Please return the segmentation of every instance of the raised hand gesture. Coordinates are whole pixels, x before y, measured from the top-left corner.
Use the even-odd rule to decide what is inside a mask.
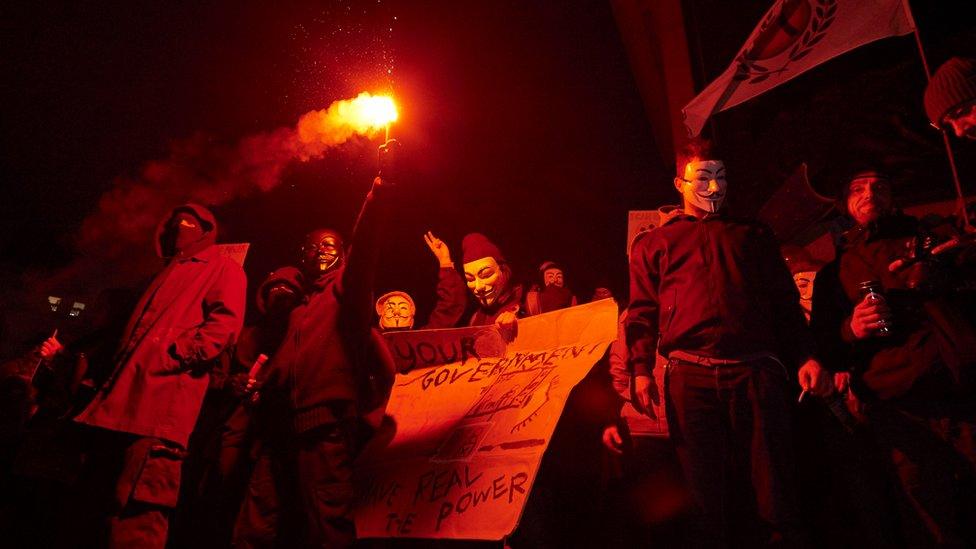
[[[441,268],[453,268],[453,264],[448,246],[441,240],[428,231],[424,236],[425,242],[437,260]]]

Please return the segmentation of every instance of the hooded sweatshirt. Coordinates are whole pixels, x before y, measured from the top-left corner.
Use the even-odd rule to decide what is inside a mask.
[[[296,433],[303,433],[322,425],[331,423],[369,411],[382,396],[372,394],[372,383],[376,373],[392,370],[392,366],[380,364],[382,354],[385,350],[373,334],[372,323],[373,300],[372,296],[373,276],[378,256],[380,222],[388,202],[389,189],[377,187],[369,193],[358,217],[348,249],[340,265],[309,282],[305,301],[292,311],[287,332],[281,345],[266,367],[269,372],[265,389],[286,393]]]
[[[237,343],[234,355],[236,367],[248,371],[261,353],[271,357],[281,344],[288,326],[288,311],[268,311],[267,307],[268,293],[271,287],[280,284],[284,284],[290,287],[300,299],[304,292],[304,278],[299,269],[289,266],[275,269],[264,281],[256,293],[255,304],[262,317],[253,325],[244,327]]]

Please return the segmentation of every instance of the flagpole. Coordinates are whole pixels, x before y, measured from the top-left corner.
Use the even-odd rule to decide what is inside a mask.
[[[967,230],[972,228],[966,210],[966,203],[961,184],[953,152],[948,134],[940,121],[934,121],[942,137],[953,180],[954,185],[957,196],[957,206],[963,221],[964,226]],[[924,49],[919,30],[912,13],[910,6],[909,0],[902,0],[903,7],[906,16],[913,29],[914,35],[923,67],[926,76],[927,82],[931,82],[931,72]]]

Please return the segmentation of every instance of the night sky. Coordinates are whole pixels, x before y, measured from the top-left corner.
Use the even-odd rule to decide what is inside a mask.
[[[401,107],[401,118],[391,131],[404,143],[401,195],[384,244],[378,291],[405,289],[416,297],[422,318],[432,302],[437,267],[420,237],[428,228],[446,240],[458,260],[462,235],[481,230],[497,242],[523,280],[545,259],[564,262],[569,286],[586,299],[598,283],[608,283],[618,294],[626,290],[626,212],[676,202],[671,170],[659,157],[608,1],[494,1],[361,1],[229,2],[27,3],[2,8],[4,56],[2,175],[0,280],[7,330],[25,301],[33,306],[32,282],[76,260],[75,240],[82,222],[117,178],[137,175],[148,161],[167,158],[173,144],[192,139],[220,147],[254,134],[294,125],[302,114],[364,91],[393,93]],[[925,81],[909,36],[866,47],[804,76],[758,100],[718,116],[710,130],[727,153],[733,207],[753,212],[798,161],[809,160],[814,183],[828,192],[835,159],[854,150],[913,151],[899,160],[919,173],[933,174],[927,163],[938,162],[938,141],[925,131],[920,96]],[[274,267],[294,262],[301,234],[322,225],[348,232],[374,172],[377,140],[355,139],[318,160],[291,165],[275,190],[233,198],[216,208],[222,241],[253,243],[245,267],[253,288]],[[771,2],[686,1],[698,87],[721,72]],[[932,45],[933,65],[956,53],[972,53],[974,26],[951,13],[966,2],[918,3],[916,16]],[[905,185],[900,194],[948,198],[948,183]],[[151,255],[150,233],[133,254]],[[878,143],[898,139],[898,149]],[[956,150],[972,158],[972,146]]]

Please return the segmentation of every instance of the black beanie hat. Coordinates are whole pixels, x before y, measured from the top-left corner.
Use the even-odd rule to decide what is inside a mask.
[[[871,176],[891,182],[892,178],[891,174],[880,163],[866,162],[862,162],[852,166],[844,173],[844,177],[841,181],[840,192],[835,207],[843,214],[847,214],[851,213],[847,209],[847,203],[851,190],[851,184],[854,180]]]
[[[927,115],[931,123],[936,126],[941,126],[943,120],[947,114],[960,105],[968,101],[976,100],[976,59],[959,57],[953,57],[946,62],[935,72],[927,86],[924,95],[924,104]]]

